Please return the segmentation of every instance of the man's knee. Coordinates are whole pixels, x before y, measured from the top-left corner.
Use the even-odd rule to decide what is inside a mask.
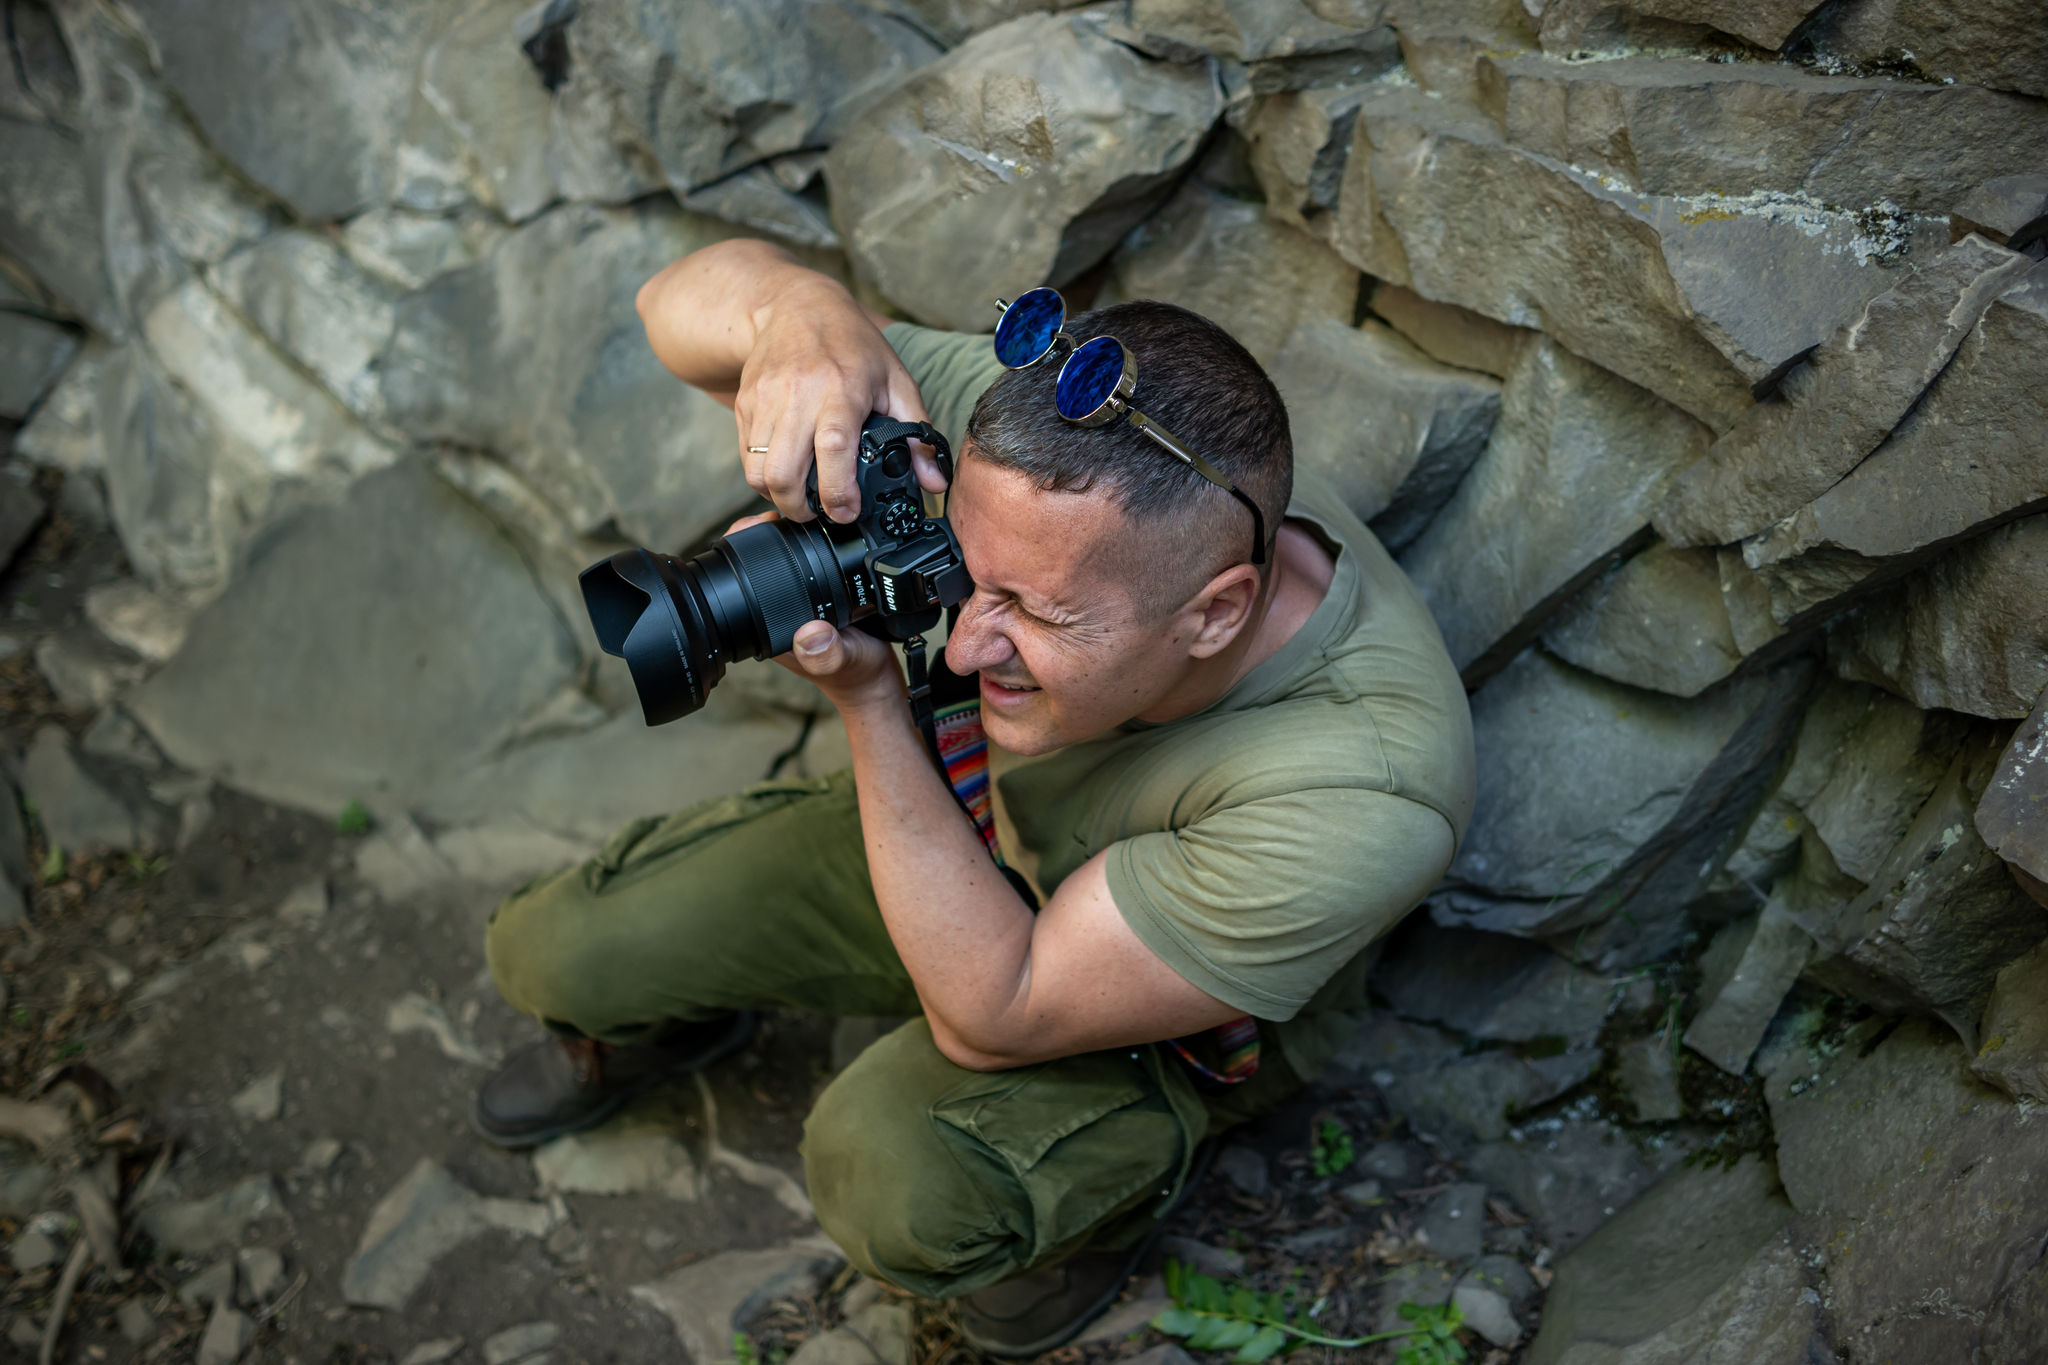
[[[591,898],[581,864],[536,879],[512,894],[494,911],[486,930],[486,960],[496,986],[508,1003],[521,1012],[544,1021],[571,1022],[583,1014],[583,997],[602,969],[589,959],[595,948],[590,935],[579,930],[588,921]]]
[[[930,1105],[963,1074],[939,1054],[924,1020],[917,1019],[876,1042],[824,1091],[806,1122],[803,1149],[807,1180],[819,1223],[863,1272],[924,1297],[950,1297],[998,1280],[1014,1270],[1024,1243],[990,1190],[1004,1181],[993,1169],[982,1178],[971,1177],[936,1129]]]

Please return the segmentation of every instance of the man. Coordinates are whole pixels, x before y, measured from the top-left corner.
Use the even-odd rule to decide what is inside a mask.
[[[962,1296],[969,1339],[994,1354],[1034,1354],[1065,1342],[1117,1295],[1208,1136],[1270,1108],[1316,1072],[1357,1021],[1372,943],[1425,895],[1448,865],[1472,805],[1471,733],[1463,693],[1426,608],[1372,536],[1326,488],[1295,485],[1285,408],[1258,364],[1217,326],[1169,304],[1128,303],[1066,320],[1071,343],[1113,335],[1138,365],[1133,402],[1259,506],[1265,545],[1246,506],[1122,421],[1083,429],[1054,410],[1058,357],[1006,373],[988,341],[888,322],[831,281],[759,242],[731,241],[684,258],[643,287],[639,303],[655,353],[674,374],[734,405],[750,483],[797,519],[814,450],[827,514],[852,517],[855,438],[869,411],[935,422],[959,457],[946,505],[975,584],[944,645],[952,673],[976,676],[992,784],[994,853],[1033,884],[1041,910],[1016,890],[924,749],[895,656],[868,635],[807,624],[784,663],[816,682],[846,722],[852,773],[778,783],[623,830],[592,862],[528,885],[494,916],[487,949],[500,990],[557,1035],[517,1056],[479,1092],[475,1120],[486,1138],[516,1146],[591,1125],[652,1083],[704,1064],[743,1043],[753,1009],[918,1016],[867,1051],[825,1090],[806,1126],[805,1167],[819,1222],[865,1273],[928,1297]]]

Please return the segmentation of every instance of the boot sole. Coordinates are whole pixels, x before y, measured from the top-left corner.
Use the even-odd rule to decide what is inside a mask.
[[[1113,1306],[1125,1291],[1128,1281],[1160,1242],[1172,1217],[1176,1215],[1207,1175],[1221,1141],[1211,1137],[1199,1143],[1187,1177],[1172,1204],[1159,1217],[1150,1231],[1133,1247],[1123,1273],[1101,1297],[1062,1328],[1037,1341],[1020,1345],[984,1339],[964,1320],[960,1325],[961,1338],[984,1355],[1011,1360],[1038,1356],[1070,1343]]]
[[[660,1071],[652,1072],[606,1097],[604,1101],[586,1114],[548,1128],[513,1134],[495,1133],[486,1128],[474,1096],[470,1109],[470,1125],[475,1133],[490,1145],[509,1150],[533,1147],[600,1126],[633,1101],[660,1086],[688,1076],[729,1057],[751,1042],[757,1030],[758,1017],[752,1010],[736,1013],[731,1033],[696,1056]]]

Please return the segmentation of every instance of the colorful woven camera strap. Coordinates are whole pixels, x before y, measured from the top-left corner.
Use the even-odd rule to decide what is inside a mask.
[[[979,698],[937,707],[934,713],[937,750],[957,798],[972,819],[978,835],[1000,868],[1005,866],[994,826],[986,737],[980,718]],[[1203,1063],[1180,1038],[1166,1040],[1183,1062],[1213,1087],[1227,1087],[1243,1083],[1257,1072],[1260,1059],[1260,1039],[1256,1019],[1243,1015],[1210,1031],[1218,1061],[1214,1066]]]

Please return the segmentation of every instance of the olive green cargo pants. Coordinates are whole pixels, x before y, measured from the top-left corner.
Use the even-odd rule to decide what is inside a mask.
[[[802,1158],[819,1222],[862,1271],[929,1298],[963,1294],[1078,1250],[1130,1244],[1177,1189],[1198,1141],[1275,1105],[1299,1084],[1276,1047],[1266,1047],[1258,1075],[1221,1096],[1203,1096],[1170,1050],[1158,1045],[1091,1053],[1007,1071],[978,1074],[947,1061],[920,1017],[876,1042],[826,1088],[806,1124]],[[868,877],[851,772],[824,779],[767,782],[731,797],[627,826],[589,863],[538,879],[515,894],[493,915],[486,945],[497,987],[514,1007],[551,1026],[628,1042],[669,1020],[696,1020],[739,1009],[803,1009],[838,1015],[919,1015],[921,1005],[881,919]]]

